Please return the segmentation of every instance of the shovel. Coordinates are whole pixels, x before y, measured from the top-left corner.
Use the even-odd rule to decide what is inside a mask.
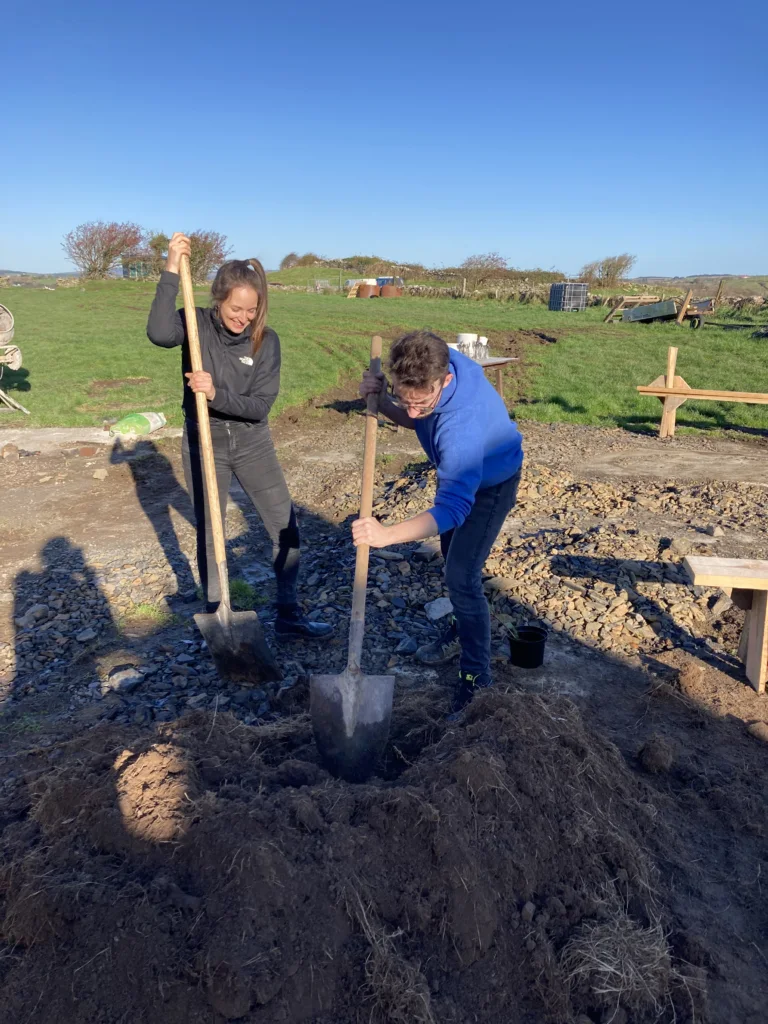
[[[382,752],[388,738],[395,676],[362,675],[361,660],[364,633],[366,594],[370,546],[362,544],[356,548],[356,559],[347,665],[342,674],[312,676],[310,680],[310,712],[317,746],[322,758],[332,773],[350,782],[362,782],[371,772]],[[360,517],[372,516],[372,505],[379,395],[368,395],[367,406]],[[381,364],[382,339],[376,335],[371,341],[370,372],[379,373]]]
[[[231,604],[225,543],[212,443],[207,399],[203,393],[195,393],[198,427],[201,446],[205,486],[213,539],[216,565],[219,577],[221,599],[216,613],[198,613],[193,617],[207,645],[220,677],[234,681],[257,683],[282,679],[282,674],[264,637],[259,619],[254,611],[232,612]],[[194,372],[203,370],[193,289],[188,256],[182,256],[180,270],[191,367]]]

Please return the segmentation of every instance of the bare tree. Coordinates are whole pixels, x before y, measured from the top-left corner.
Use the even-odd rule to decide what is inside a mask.
[[[281,271],[290,269],[298,265],[299,255],[295,252],[289,252],[281,261],[279,267]]]
[[[626,277],[636,261],[636,256],[625,253],[617,256],[608,257],[583,265],[579,275],[580,279],[591,285],[602,287],[615,287]]]
[[[67,256],[86,278],[106,278],[112,269],[119,265],[122,261],[140,255],[144,232],[142,228],[132,223],[103,222],[99,221],[81,224],[65,236],[62,246]]]
[[[497,280],[505,275],[507,268],[507,260],[495,251],[490,253],[474,255],[467,258],[459,268],[465,275],[470,282],[470,288],[473,290],[478,288],[488,281]]]

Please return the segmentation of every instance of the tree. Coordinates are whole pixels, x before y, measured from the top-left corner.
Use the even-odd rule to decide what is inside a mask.
[[[289,252],[281,261],[279,267],[280,271],[291,269],[298,265],[299,255],[295,252]]]
[[[227,244],[227,236],[216,232],[197,230],[189,234],[191,245],[190,268],[193,281],[200,284],[205,283],[213,270],[217,269],[224,262],[232,250]]]
[[[467,258],[459,268],[469,280],[471,290],[477,289],[483,284],[491,280],[497,280],[505,275],[507,268],[507,260],[496,252],[474,255]]]
[[[151,235],[147,242],[147,260],[150,265],[152,277],[158,277],[164,268],[167,257],[168,246],[170,241],[167,235],[162,232],[158,232]]]
[[[586,264],[581,269],[579,277],[588,284],[600,287],[615,287],[626,277],[636,261],[636,256],[625,253],[620,255],[606,258]]]
[[[213,270],[217,269],[225,260],[231,251],[227,244],[227,236],[215,232],[198,230],[189,234],[191,245],[190,268],[193,281],[198,284],[205,283]],[[153,276],[159,276],[165,266],[170,238],[163,232],[155,232],[146,242],[146,247],[140,256],[150,264]]]
[[[70,260],[86,278],[106,278],[112,269],[119,265],[123,260],[139,256],[145,231],[134,223],[98,222],[83,223],[65,236],[62,247]]]

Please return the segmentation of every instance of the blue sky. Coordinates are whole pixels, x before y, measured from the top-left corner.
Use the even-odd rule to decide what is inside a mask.
[[[453,264],[474,253],[498,251],[518,267],[554,267],[574,274],[585,261],[628,250],[638,256],[636,274],[766,273],[767,84],[763,15],[756,1],[637,4],[549,2],[523,6],[492,1],[359,5],[306,3],[221,5],[206,3],[20,3],[11,0],[3,16],[3,160],[0,166],[0,267],[45,272],[69,268],[59,244],[66,231],[87,220],[128,220],[168,232],[201,228],[225,232],[239,257],[258,256],[271,268],[291,249],[335,256],[363,253],[431,264]]]

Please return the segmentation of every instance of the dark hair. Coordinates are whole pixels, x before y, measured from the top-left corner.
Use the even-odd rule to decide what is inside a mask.
[[[252,354],[256,355],[262,343],[266,325],[268,306],[268,287],[264,269],[260,261],[256,258],[248,260],[229,260],[222,264],[218,270],[211,287],[211,297],[215,307],[228,298],[234,288],[241,286],[247,286],[252,288],[259,294],[256,315],[251,325]]]
[[[431,387],[436,380],[444,378],[449,368],[449,348],[445,341],[431,332],[422,330],[406,334],[396,340],[391,348],[389,362],[390,371],[401,386],[421,390]]]

